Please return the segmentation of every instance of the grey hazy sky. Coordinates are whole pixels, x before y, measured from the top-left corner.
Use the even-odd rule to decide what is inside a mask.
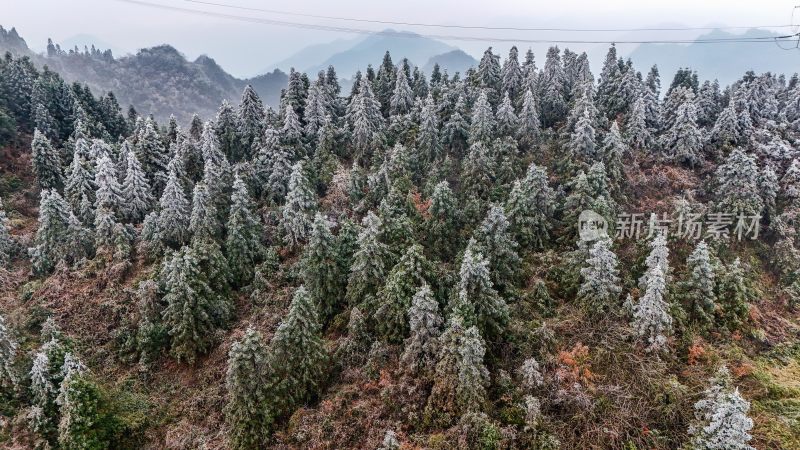
[[[206,53],[215,59],[227,70],[237,76],[252,75],[308,45],[357,36],[350,34],[249,23],[233,20],[151,8],[115,0],[0,0],[0,26],[16,28],[34,50],[43,50],[49,36],[57,42],[68,42],[77,36],[87,35],[97,42],[123,52],[134,52],[139,48],[165,43],[171,44],[190,58]],[[209,0],[222,3],[295,12],[383,20],[490,26],[597,28],[649,27],[663,25],[705,26],[716,25],[781,25],[789,23],[794,1],[780,0],[674,0],[664,1],[630,0],[559,0],[555,1],[511,0],[399,0],[299,0],[295,1]],[[553,38],[606,39],[683,37],[694,38],[701,32],[659,33],[587,33],[566,35],[547,32],[460,31],[390,26],[394,28],[426,34],[459,34],[486,38],[487,42],[448,41],[478,57],[491,38]],[[345,23],[205,6],[181,0],[140,0],[146,2],[262,18],[379,30],[391,27],[363,23]],[[502,52],[512,44],[495,44]],[[800,9],[795,22],[800,23]],[[573,49],[582,50],[578,44]]]

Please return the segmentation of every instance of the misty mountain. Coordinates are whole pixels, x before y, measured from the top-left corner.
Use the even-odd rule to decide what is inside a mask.
[[[346,51],[354,47],[358,43],[364,40],[363,36],[355,39],[338,39],[332,42],[312,45],[306,47],[286,58],[271,65],[259,73],[267,73],[279,68],[282,72],[287,72],[292,68],[299,70],[305,70],[312,67],[315,67],[333,55],[339,53]]]
[[[289,80],[286,74],[278,70],[249,79],[239,79],[229,74],[210,57],[203,55],[191,62],[173,46],[163,45],[139,50],[136,54],[116,57],[110,52],[99,50],[96,46],[94,51],[63,49],[59,46],[53,47],[45,54],[34,54],[13,28],[9,31],[0,28],[0,52],[10,51],[15,55],[30,56],[37,66],[46,66],[60,74],[66,81],[85,83],[97,94],[113,91],[123,109],[132,104],[140,114],[152,114],[160,121],[166,120],[173,113],[181,123],[187,123],[195,112],[205,119],[213,117],[224,99],[237,103],[246,84],[252,84],[267,105],[277,105],[281,90]]]
[[[312,74],[325,69],[331,64],[335,67],[338,75],[345,78],[350,77],[358,70],[362,70],[369,64],[375,65],[379,64],[387,50],[396,58],[408,58],[411,63],[420,66],[424,64],[432,57],[458,49],[440,41],[409,32],[399,32],[391,30],[387,30],[383,32],[370,35],[344,51],[336,53],[321,62],[305,69],[307,73]]]
[[[769,71],[789,75],[798,71],[799,56],[796,50],[791,51],[783,50],[773,40],[752,43],[740,42],[706,44],[697,42],[690,44],[642,44],[629,55],[637,68],[644,71],[656,63],[663,77],[667,80],[681,67],[688,67],[697,71],[701,79],[718,79],[723,86],[732,83],[748,70],[761,73]],[[717,29],[696,38],[700,40],[705,39],[725,39],[747,37],[774,37],[780,35],[763,29],[751,29],[742,34],[733,34]],[[788,43],[782,43],[783,47],[788,47]]]
[[[474,58],[461,50],[454,50],[449,52],[434,56],[430,58],[423,68],[424,72],[429,75],[433,69],[434,65],[438,63],[442,71],[446,70],[451,75],[455,74],[456,72],[465,73],[468,68],[477,67],[478,61]]]

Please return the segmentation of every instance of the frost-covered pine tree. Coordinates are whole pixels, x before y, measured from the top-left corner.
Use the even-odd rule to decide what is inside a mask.
[[[441,152],[441,144],[439,136],[439,121],[433,96],[429,94],[420,113],[420,121],[419,130],[416,139],[417,148],[422,158],[426,164],[430,164],[439,159]]]
[[[481,91],[473,107],[469,132],[469,139],[470,143],[476,143],[480,142],[487,143],[494,137],[495,127],[495,121],[493,112],[485,91]]]
[[[538,105],[532,89],[528,89],[525,93],[523,99],[522,108],[519,115],[519,124],[518,137],[521,143],[529,148],[539,143],[541,138],[541,121],[539,116]]]
[[[669,306],[664,298],[666,294],[666,285],[661,267],[657,265],[648,272],[646,280],[645,292],[638,304],[633,307],[633,326],[639,338],[646,340],[648,351],[658,351],[664,349],[667,343],[667,337],[672,333],[672,318],[669,312]]]
[[[550,221],[554,208],[555,194],[553,190],[548,184],[548,179],[544,168],[532,163],[529,167],[524,178],[514,183],[505,208],[511,230],[517,242],[524,247],[531,246],[541,250],[549,239]]]
[[[687,99],[678,107],[673,124],[662,136],[662,144],[667,152],[668,156],[680,163],[685,163],[693,167],[700,161],[702,145],[702,134],[696,122],[696,107],[692,99]]]
[[[167,166],[169,162],[169,158],[168,151],[165,147],[161,138],[158,133],[156,122],[151,118],[147,118],[137,138],[135,150],[138,158],[150,183],[152,189],[155,196],[160,196],[167,182]]]
[[[245,88],[242,94],[242,98],[238,110],[238,121],[237,121],[241,152],[241,157],[232,159],[235,163],[242,159],[251,159],[257,150],[253,144],[263,135],[265,124],[265,112],[263,103],[252,86],[248,84]]]
[[[515,113],[514,107],[508,92],[506,92],[500,105],[498,106],[496,114],[496,130],[498,136],[514,136],[517,132],[519,125],[519,121]]]
[[[690,433],[693,437],[691,447],[700,450],[755,450],[747,443],[753,438],[749,433],[753,426],[753,421],[747,416],[751,404],[742,397],[737,388],[733,388],[728,368],[722,367],[710,381],[711,386],[705,390],[703,399],[699,400],[694,406],[696,419],[699,423],[689,428]]]
[[[467,327],[460,316],[456,315],[450,318],[447,328],[440,338],[440,347],[434,377],[434,383],[425,410],[428,421],[437,425],[447,426],[466,413],[480,411],[486,398],[486,388],[488,384],[488,371],[482,362],[486,351],[485,344],[476,326]]]
[[[610,128],[603,141],[603,145],[601,151],[603,161],[610,181],[619,188],[621,184],[625,181],[625,174],[623,168],[623,158],[628,152],[628,148],[622,138],[617,121],[613,120]]]
[[[750,309],[749,302],[751,295],[751,290],[748,284],[745,271],[738,256],[732,263],[725,266],[725,269],[720,277],[719,290],[719,301],[721,308],[721,318],[730,331],[736,331],[744,322],[748,320],[748,314]]]
[[[502,83],[502,70],[499,61],[499,55],[494,55],[490,46],[483,54],[476,71],[474,75],[476,79],[478,87],[487,93],[492,104],[496,105],[499,99],[500,90]]]
[[[719,201],[717,208],[722,212],[736,214],[755,215],[760,214],[763,209],[763,202],[759,195],[759,169],[754,157],[745,153],[742,149],[736,148],[729,154],[724,163],[718,167],[715,176]]]
[[[557,47],[550,47],[547,53],[544,67],[542,71],[538,76],[538,85],[540,92],[539,96],[541,109],[540,110],[544,126],[551,126],[564,119],[567,113],[567,106],[565,97],[567,88],[566,83],[566,77],[561,60],[560,51]]]
[[[455,104],[453,112],[450,116],[444,123],[442,134],[442,140],[449,150],[456,154],[462,154],[466,148],[469,137],[469,131],[470,127],[463,97],[459,96]]]
[[[97,165],[95,175],[95,184],[97,188],[95,196],[95,209],[104,208],[115,214],[120,210],[123,202],[122,189],[119,183],[119,177],[114,163],[108,155],[104,154],[97,159]]]
[[[461,264],[454,308],[454,313],[462,318],[466,325],[477,325],[484,336],[498,337],[505,327],[509,317],[509,312],[507,304],[499,295],[493,285],[488,260],[482,255],[474,250],[477,244],[471,239],[467,246]]]
[[[8,326],[4,317],[0,313],[0,388],[13,388],[18,381],[16,371],[14,366],[19,346],[11,330]]]
[[[416,244],[409,247],[397,263],[388,273],[385,284],[377,295],[377,308],[374,315],[377,325],[377,329],[383,339],[390,342],[397,343],[402,342],[408,332],[407,314],[413,298],[419,288],[427,283],[427,279],[431,277],[432,267],[423,254],[423,250],[420,245]]]
[[[275,149],[273,156],[271,170],[269,175],[267,189],[268,197],[274,202],[279,204],[284,201],[288,192],[289,183],[292,172],[292,155],[289,147],[282,145],[278,145]]]
[[[644,98],[638,98],[634,104],[632,110],[627,119],[625,134],[625,138],[628,144],[633,148],[643,150],[650,146],[653,141],[653,137],[647,123],[647,117],[646,104]]]
[[[612,243],[608,237],[596,241],[589,250],[585,268],[581,269],[582,282],[578,294],[578,299],[594,313],[599,313],[610,310],[615,306],[621,290],[617,257],[610,248]]]
[[[353,261],[348,279],[347,298],[351,305],[357,305],[364,301],[367,296],[376,293],[389,269],[388,266],[391,256],[388,246],[379,239],[382,233],[382,221],[370,210],[362,221],[362,229],[359,233],[357,241],[357,249],[353,256]]]
[[[227,236],[225,244],[225,250],[234,285],[241,286],[249,282],[253,275],[253,268],[264,251],[261,243],[263,232],[259,218],[254,214],[252,201],[248,192],[247,187],[241,177],[236,175],[233,184],[233,189],[230,212],[227,224]]]
[[[457,243],[459,238],[457,234],[460,222],[457,200],[447,181],[441,181],[435,186],[430,198],[429,214],[426,224],[427,236],[429,245],[427,246],[443,259],[455,253]]]
[[[771,165],[767,164],[759,174],[758,182],[759,186],[759,192],[764,205],[764,215],[768,218],[773,218],[776,214],[776,201],[780,188],[777,174]]]
[[[536,359],[532,357],[525,360],[518,370],[522,387],[525,391],[530,392],[540,387],[544,384],[544,379],[540,369],[540,365]]]
[[[301,274],[309,293],[317,304],[321,314],[320,319],[324,324],[337,311],[343,299],[346,279],[345,273],[341,271],[342,267],[338,264],[338,252],[335,239],[331,231],[331,223],[323,214],[316,212],[310,234],[309,241],[304,250],[301,262]]]
[[[36,128],[31,144],[31,159],[33,167],[33,171],[40,189],[55,189],[60,191],[64,186],[61,157],[48,138]]]
[[[800,205],[800,158],[796,158],[795,157],[781,179],[782,195],[786,200],[789,203],[793,205]]]
[[[312,226],[313,214],[317,205],[316,196],[312,189],[310,184],[305,175],[302,162],[298,162],[293,166],[288,188],[288,193],[286,197],[286,202],[282,209],[281,223],[284,233],[284,241],[290,248],[296,248],[307,239]]]
[[[201,153],[203,158],[203,179],[220,215],[224,218],[224,213],[228,210],[233,176],[229,161],[221,149],[217,136],[214,131],[213,125],[209,122],[206,122],[200,144]]]
[[[140,223],[153,206],[153,198],[150,186],[136,154],[130,149],[127,155],[127,167],[124,180],[121,186],[123,202],[121,209],[124,217],[128,220],[134,223]]]
[[[0,268],[6,267],[6,266],[15,252],[16,244],[10,234],[8,226],[8,219],[3,204],[2,199],[0,199]]]
[[[358,160],[369,161],[372,156],[372,152],[374,148],[379,147],[383,141],[384,118],[381,112],[381,105],[374,95],[370,86],[370,81],[365,78],[361,80],[358,95],[352,98],[350,108],[352,112],[349,116],[349,120],[352,128],[353,142],[356,154]]]
[[[575,131],[570,135],[570,148],[575,156],[587,162],[591,162],[599,159],[596,153],[595,134],[595,130],[592,124],[592,119],[587,109],[577,122],[575,127]]]
[[[688,278],[683,285],[684,294],[688,303],[688,312],[691,319],[703,325],[708,325],[712,323],[716,300],[716,276],[707,244],[701,240],[686,261],[689,273]]]
[[[67,203],[55,190],[44,190],[41,194],[41,198],[39,210],[39,223],[34,240],[34,246],[28,250],[33,264],[34,273],[42,274],[49,273],[59,261],[66,259],[80,251],[80,248],[69,248],[80,241],[82,231]]]
[[[192,235],[194,239],[201,238],[207,238],[218,239],[221,233],[221,226],[216,208],[210,197],[207,186],[202,181],[195,184],[193,191],[192,208],[189,223],[189,231]]]
[[[162,314],[163,323],[170,337],[170,353],[177,359],[193,363],[198,355],[205,353],[212,347],[214,333],[227,322],[232,307],[211,288],[205,275],[201,270],[198,256],[190,246],[185,246],[167,256],[161,274],[161,280],[165,291],[164,301],[167,305]]]
[[[506,59],[503,64],[501,75],[501,91],[507,93],[515,102],[519,100],[523,90],[523,82],[524,82],[522,70],[519,63],[518,50],[516,46],[512,46]]]
[[[430,376],[434,369],[438,350],[437,346],[443,320],[440,314],[438,305],[428,284],[422,285],[413,296],[407,313],[409,322],[410,334],[406,340],[400,361],[404,372],[416,376]]]
[[[189,225],[190,205],[183,188],[179,180],[177,170],[171,170],[165,187],[159,203],[160,207],[158,218],[158,236],[160,241],[164,244],[174,248],[178,248],[189,240]]]
[[[739,144],[743,139],[742,131],[738,119],[738,114],[732,101],[728,106],[724,108],[714,124],[709,137],[710,140],[720,146]]]
[[[669,264],[669,249],[667,245],[667,239],[665,233],[658,233],[649,243],[650,251],[645,260],[645,273],[639,278],[639,287],[641,291],[646,290],[648,283],[648,279],[651,271],[658,267],[661,270],[663,279],[668,282],[670,269]]]
[[[302,128],[298,114],[295,111],[289,104],[284,109],[284,117],[283,126],[281,130],[281,137],[283,142],[288,145],[298,145],[302,136]]]
[[[474,234],[474,241],[475,245],[473,249],[483,255],[488,260],[493,285],[502,292],[507,292],[514,284],[521,261],[516,249],[518,245],[509,230],[510,224],[502,207],[498,205],[491,205],[486,217]]]
[[[413,106],[414,100],[414,96],[402,65],[401,65],[396,68],[395,84],[392,96],[391,95],[389,111],[391,116],[403,115],[409,113]]]
[[[232,345],[228,355],[226,382],[228,400],[225,407],[225,419],[230,428],[229,437],[231,446],[236,449],[263,448],[268,442],[271,429],[276,414],[270,389],[271,381],[268,376],[269,353],[263,335],[249,326],[243,337]]]
[[[300,286],[295,291],[287,314],[274,334],[270,344],[271,368],[274,377],[281,381],[278,387],[282,400],[290,405],[297,405],[303,403],[318,393],[325,378],[325,363],[328,358],[322,339],[318,308],[304,286]]]

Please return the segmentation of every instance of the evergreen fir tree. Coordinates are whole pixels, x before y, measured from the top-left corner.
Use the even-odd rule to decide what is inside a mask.
[[[439,159],[441,151],[441,145],[439,135],[439,125],[434,102],[432,95],[429,94],[420,113],[420,120],[419,131],[416,138],[416,144],[419,152],[426,165],[430,164]]]
[[[350,305],[357,305],[364,301],[368,295],[375,294],[388,271],[388,265],[391,255],[389,249],[380,239],[382,228],[382,221],[370,210],[362,221],[362,229],[358,236],[357,244],[358,248],[353,256],[353,261],[348,279],[347,296]]]
[[[506,92],[500,105],[497,110],[496,114],[497,134],[500,136],[514,136],[517,132],[519,126],[519,122],[514,110],[514,107],[509,96],[508,92]]]
[[[228,399],[225,409],[226,421],[230,427],[229,435],[231,446],[236,449],[262,448],[267,444],[276,413],[273,408],[271,388],[274,382],[268,378],[268,369],[269,353],[262,335],[249,326],[242,339],[234,343],[229,351],[226,381]]]
[[[378,306],[375,312],[375,319],[378,331],[385,340],[394,343],[399,343],[406,337],[408,330],[407,315],[413,297],[419,288],[426,284],[432,273],[432,267],[422,253],[422,247],[416,244],[409,247],[398,263],[393,267],[386,278],[386,283],[377,295]]]
[[[473,106],[473,110],[471,118],[471,124],[469,130],[469,139],[470,143],[479,143],[477,142],[487,143],[493,140],[495,128],[495,121],[491,106],[488,100],[487,93],[482,90]]]
[[[394,89],[393,93],[390,100],[389,109],[390,115],[394,116],[406,114],[410,112],[413,105],[414,98],[412,90],[409,85],[408,80],[402,66],[399,66],[396,71]]]
[[[692,447],[701,450],[754,450],[747,442],[753,439],[749,433],[753,426],[753,421],[747,415],[751,404],[741,396],[738,390],[733,388],[731,379],[727,369],[723,366],[711,381],[711,385],[704,393],[704,398],[694,404],[695,416],[699,424],[691,427],[689,431],[692,436]]]
[[[155,196],[160,196],[166,185],[168,175],[167,170],[169,159],[167,151],[157,131],[157,126],[154,120],[149,118],[144,122],[144,126],[137,137],[136,150],[137,157],[143,168]]]
[[[317,304],[321,315],[320,319],[323,324],[335,313],[343,300],[346,278],[338,259],[338,251],[335,238],[331,232],[331,224],[325,216],[317,212],[312,226],[309,241],[304,251],[301,263],[301,271],[304,283],[312,298]]]
[[[539,115],[537,102],[532,90],[528,89],[525,93],[523,98],[522,109],[519,116],[520,127],[519,130],[520,143],[530,148],[539,143],[541,139],[541,123]]]
[[[635,101],[631,114],[627,117],[625,136],[628,145],[635,149],[644,150],[652,144],[653,138],[651,131],[647,125],[646,104],[644,98],[640,98]]]
[[[95,175],[95,185],[98,187],[95,195],[95,209],[104,208],[114,214],[120,211],[123,202],[122,187],[119,183],[119,177],[117,173],[116,167],[110,157],[104,154],[97,159],[97,167]]]
[[[489,100],[492,105],[496,105],[499,100],[500,89],[502,85],[502,70],[499,63],[499,55],[494,55],[490,46],[484,53],[480,61],[477,69],[475,75],[478,87],[489,95]]]
[[[501,206],[492,205],[486,217],[474,234],[474,245],[473,250],[483,255],[489,262],[489,268],[493,285],[502,292],[508,292],[514,285],[521,261],[516,249],[518,245],[509,231],[510,224]]]
[[[634,306],[633,315],[633,327],[640,338],[647,340],[647,351],[660,351],[667,345],[667,338],[672,332],[672,318],[669,312],[669,306],[665,300],[666,290],[664,275],[660,266],[656,265],[647,273],[645,293],[638,304]]]
[[[610,239],[606,238],[597,240],[589,250],[585,268],[581,268],[582,283],[578,292],[578,298],[594,313],[600,313],[614,308],[621,291],[617,257],[610,248],[612,243]]]
[[[696,107],[692,100],[688,100],[679,105],[673,124],[663,136],[662,134],[663,145],[671,158],[681,163],[686,163],[693,167],[698,163],[701,157],[700,152],[702,145],[702,135],[696,123]]]
[[[354,146],[358,160],[366,162],[370,160],[374,148],[379,147],[383,141],[384,118],[381,112],[381,105],[375,98],[368,80],[362,79],[360,86],[358,95],[352,98],[350,107],[348,108],[352,110],[349,116],[352,129],[353,141]]]
[[[501,85],[501,90],[509,95],[514,101],[518,101],[523,91],[523,75],[522,70],[519,64],[518,53],[516,46],[512,46],[509,52],[508,58],[504,61],[501,73],[502,82]]]
[[[466,147],[469,136],[470,126],[466,114],[466,106],[465,108],[463,97],[459,96],[456,102],[453,112],[444,124],[442,132],[442,141],[452,153],[459,155],[463,153]]]
[[[295,290],[288,313],[276,331],[270,344],[271,372],[279,381],[278,391],[289,405],[299,405],[319,394],[324,378],[325,364],[328,358],[322,341],[318,307],[303,285]]]
[[[538,249],[544,248],[545,243],[549,241],[550,220],[554,210],[555,192],[549,187],[546,171],[535,164],[531,164],[527,171],[525,178],[515,182],[506,205],[506,214],[515,240],[521,244],[524,248],[531,247]]]
[[[242,286],[251,280],[253,273],[253,268],[263,252],[261,241],[263,231],[259,219],[252,211],[253,205],[244,181],[237,175],[234,181],[229,218],[227,224],[227,235],[225,246],[228,264],[233,278],[233,283],[238,286]]]
[[[282,209],[282,218],[281,223],[284,233],[284,240],[289,247],[296,248],[308,238],[312,224],[312,215],[316,207],[316,197],[304,173],[302,162],[298,162],[293,166],[286,199],[286,203]]]
[[[0,313],[0,388],[12,388],[16,386],[18,379],[14,366],[19,346],[11,330],[8,326],[4,317]]]
[[[745,271],[739,258],[737,257],[734,262],[726,266],[720,278],[719,289],[720,290],[719,301],[721,308],[721,317],[726,326],[732,331],[736,331],[744,323],[748,320],[749,304],[752,294],[747,282]]]
[[[249,83],[244,89],[238,111],[238,133],[240,141],[240,147],[241,157],[232,159],[233,163],[243,159],[251,159],[258,149],[254,147],[254,143],[262,136],[265,126],[265,118],[264,105],[256,92]]]
[[[425,412],[431,422],[443,426],[447,426],[460,416],[466,413],[480,411],[486,398],[486,388],[488,384],[488,371],[482,362],[486,351],[484,342],[476,326],[467,327],[459,316],[454,316],[449,321],[448,326],[440,339],[440,348],[434,376],[434,383],[427,404]]]
[[[0,268],[6,267],[14,254],[17,246],[9,232],[8,219],[3,204],[2,199],[0,199]]]
[[[460,226],[460,216],[456,199],[447,181],[441,181],[434,188],[430,201],[426,226],[429,247],[444,260],[454,255],[458,242],[458,233]]]
[[[122,194],[123,202],[122,207],[123,215],[129,220],[134,223],[139,223],[150,210],[153,203],[153,199],[150,186],[136,154],[130,149],[127,155],[127,169],[122,186]]]
[[[483,335],[494,338],[500,336],[509,318],[508,306],[493,287],[488,260],[474,250],[476,244],[470,239],[463,257],[459,273],[459,282],[456,288],[457,295],[454,306],[454,313],[460,316],[463,320],[465,325],[477,325]]]
[[[763,202],[759,194],[759,171],[754,157],[746,154],[742,149],[737,148],[732,151],[723,164],[718,167],[714,177],[717,185],[720,199],[718,209],[727,213],[741,213],[747,215],[759,215],[763,209]]]
[[[715,271],[712,263],[707,244],[702,240],[687,259],[688,278],[683,284],[683,291],[687,302],[688,312],[691,319],[703,326],[708,325],[712,322],[716,301],[716,284]]]
[[[93,162],[89,154],[89,146],[85,139],[81,138],[75,141],[73,158],[71,162],[64,192],[65,198],[81,222],[87,225],[94,223],[94,212],[93,207],[94,203],[95,187],[94,181],[95,175],[95,170]]]
[[[200,237],[218,239],[221,234],[221,228],[216,207],[210,197],[207,186],[201,181],[195,185],[193,192],[192,207],[189,223],[189,231],[192,235],[194,239]]]
[[[623,157],[628,153],[628,149],[623,140],[616,120],[613,120],[610,129],[603,141],[603,146],[601,152],[603,161],[606,168],[608,177],[612,184],[618,188],[625,182],[625,174],[623,168]]]
[[[541,117],[545,126],[552,126],[565,118],[567,111],[567,106],[565,98],[566,90],[566,79],[561,61],[560,50],[556,47],[550,47],[547,52],[545,65],[541,73],[538,77],[538,81],[540,92],[539,98],[541,102]]]
[[[112,445],[113,429],[110,423],[111,418],[99,387],[83,373],[77,373],[73,376],[65,377],[61,387],[59,413],[60,417],[58,442],[61,449],[72,449],[107,448]]]
[[[54,190],[44,190],[41,194],[41,199],[39,211],[39,223],[34,240],[34,246],[28,250],[30,256],[32,260],[34,272],[40,274],[49,273],[59,261],[64,260],[68,262],[75,262],[73,256],[79,255],[83,250],[82,245],[74,245],[82,242],[82,231],[65,200]]]
[[[213,130],[216,136],[216,140],[222,153],[230,160],[239,161],[243,155],[239,139],[238,120],[237,115],[232,105],[230,105],[227,99],[224,98],[217,112],[216,120],[213,125]]]
[[[410,334],[405,342],[404,349],[400,360],[403,367],[403,372],[416,376],[428,376],[432,375],[436,362],[438,338],[441,333],[440,327],[444,324],[440,314],[438,305],[428,284],[423,284],[413,296],[407,313],[409,322]]]
[[[574,155],[586,162],[592,162],[599,159],[596,153],[595,136],[595,130],[592,124],[592,119],[587,109],[578,121],[575,127],[575,131],[570,135],[570,149]]]
[[[52,145],[50,141],[43,133],[36,129],[31,143],[32,152],[31,157],[33,168],[33,172],[37,179],[38,185],[42,190],[51,189],[62,190],[64,186],[64,182],[61,164],[61,159],[59,153]]]
[[[170,170],[167,183],[160,200],[160,210],[158,220],[158,231],[160,240],[165,244],[174,248],[178,248],[189,240],[189,223],[190,205],[180,181],[177,169]]]
[[[194,363],[198,355],[206,353],[211,347],[216,330],[225,324],[230,314],[231,306],[214,292],[200,268],[198,256],[191,247],[185,246],[168,257],[161,273],[161,277],[165,293],[164,300],[167,305],[163,312],[163,321],[171,339],[171,353],[176,359]]]

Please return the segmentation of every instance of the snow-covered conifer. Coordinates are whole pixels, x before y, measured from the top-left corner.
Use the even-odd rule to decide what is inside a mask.
[[[134,152],[130,150],[127,155],[127,168],[122,186],[122,193],[123,203],[121,207],[124,216],[133,223],[140,223],[153,206],[153,198],[150,186],[138,158]]]
[[[633,309],[633,326],[638,336],[647,341],[647,351],[660,351],[667,345],[667,337],[672,333],[672,318],[669,312],[669,306],[665,300],[666,290],[664,275],[660,266],[656,265],[647,274],[645,292],[639,302]]]
[[[702,147],[702,134],[696,123],[696,107],[692,99],[683,102],[678,108],[673,124],[662,137],[664,147],[671,158],[681,163],[686,163],[693,167],[700,161],[701,156],[700,152]]]
[[[709,325],[713,318],[716,300],[716,279],[714,267],[711,261],[708,246],[705,242],[701,240],[686,261],[689,273],[688,278],[684,283],[684,294],[688,303],[688,312],[691,319],[703,325]]]
[[[408,80],[401,64],[396,71],[394,90],[390,100],[390,115],[394,116],[406,114],[410,112],[414,101],[412,89],[409,85]]]
[[[606,135],[603,141],[603,146],[601,151],[603,163],[604,162],[609,180],[619,188],[621,183],[625,181],[625,174],[623,168],[623,158],[628,152],[627,146],[623,140],[616,120],[613,120],[609,131]]]
[[[11,259],[16,247],[15,243],[9,232],[8,223],[8,219],[3,204],[2,199],[0,199],[0,268],[5,267]]]
[[[524,82],[522,70],[519,63],[518,54],[518,50],[516,46],[512,46],[506,59],[503,64],[501,74],[501,91],[507,93],[513,101],[518,101],[523,91],[522,87]]]
[[[549,237],[550,219],[554,209],[555,192],[548,184],[548,179],[544,168],[532,163],[529,167],[525,177],[515,182],[506,205],[506,214],[512,231],[517,242],[524,247],[532,246],[539,249],[543,248]]]
[[[595,134],[595,130],[592,124],[592,119],[587,109],[575,125],[575,130],[570,137],[570,148],[575,156],[587,162],[591,162],[599,159],[596,153]]]
[[[17,340],[8,326],[4,317],[0,313],[0,387],[14,387],[17,382],[17,375],[14,366],[17,354],[18,346]]]
[[[241,154],[241,158],[234,158],[233,161],[236,162],[243,158],[251,159],[257,150],[253,144],[263,135],[265,124],[265,116],[264,105],[256,92],[251,85],[248,84],[243,91],[241,102],[238,109],[238,130],[240,142]]]
[[[728,368],[722,367],[712,379],[710,387],[705,390],[703,398],[694,404],[695,416],[699,423],[689,428],[690,433],[693,437],[692,442],[692,447],[701,450],[755,450],[747,443],[753,438],[749,433],[753,426],[753,421],[747,416],[751,404],[742,397],[737,388],[733,388]]]
[[[281,223],[284,233],[284,238],[287,245],[296,249],[308,236],[311,229],[314,210],[316,209],[316,197],[305,175],[302,162],[298,162],[292,168],[285,204],[282,209]]]
[[[517,133],[519,122],[514,110],[514,107],[508,92],[506,92],[500,105],[498,106],[496,114],[496,127],[497,135],[502,137],[509,136],[513,136]]]
[[[476,252],[474,240],[470,240],[463,257],[459,273],[459,282],[457,286],[457,298],[454,307],[455,314],[461,316],[466,325],[477,325],[483,335],[495,337],[500,335],[508,320],[509,316],[508,306],[504,300],[499,296],[492,283],[488,260],[481,254]]]
[[[599,313],[614,308],[621,292],[618,264],[618,258],[610,248],[612,244],[610,238],[598,239],[589,250],[585,268],[581,269],[582,282],[578,294],[579,299],[594,313]]]
[[[62,190],[64,186],[61,157],[48,138],[37,129],[34,134],[31,144],[31,159],[33,166],[33,171],[41,190],[50,189]]]
[[[432,374],[436,361],[438,338],[441,333],[440,329],[443,324],[443,320],[440,314],[438,305],[428,284],[423,284],[413,296],[407,313],[409,322],[410,334],[406,340],[403,353],[401,357],[402,370],[412,375],[420,375],[427,376]]]
[[[233,192],[231,198],[231,205],[229,217],[227,224],[227,236],[225,244],[225,249],[230,271],[233,277],[234,284],[240,286],[247,283],[252,277],[253,268],[263,252],[261,241],[263,232],[259,219],[253,212],[253,205],[244,181],[237,175],[233,183]]]
[[[267,443],[276,412],[272,403],[268,373],[269,353],[263,335],[249,326],[243,337],[232,345],[228,355],[226,378],[226,384],[228,399],[225,408],[225,417],[230,428],[229,439],[233,448],[242,450],[263,447]]]
[[[407,314],[413,297],[419,288],[427,283],[427,279],[431,277],[432,267],[422,253],[423,249],[420,245],[416,244],[409,247],[397,263],[388,273],[385,284],[377,295],[377,309],[375,313],[375,319],[377,323],[377,328],[382,337],[390,342],[400,343],[405,338],[408,330]]]
[[[528,89],[523,96],[522,108],[519,115],[519,121],[520,125],[518,135],[521,143],[529,148],[536,144],[538,144],[541,138],[541,121],[539,116],[538,105],[532,89]]]
[[[717,206],[719,210],[726,213],[752,215],[760,214],[763,209],[763,202],[759,195],[759,171],[754,157],[745,153],[742,149],[737,148],[732,151],[723,164],[718,167],[714,177],[717,188],[719,202]]]
[[[502,207],[498,205],[491,205],[486,217],[474,233],[475,243],[473,250],[483,255],[488,260],[493,286],[505,293],[513,286],[521,261],[516,249],[518,245],[509,230],[510,224]]]
[[[382,221],[370,210],[362,221],[362,229],[358,236],[357,242],[358,248],[353,256],[353,261],[348,280],[347,297],[350,305],[356,305],[362,302],[367,295],[376,293],[389,269],[387,266],[391,255],[388,246],[379,240],[382,233]]]
[[[628,116],[626,125],[625,136],[627,142],[631,147],[642,150],[645,149],[652,144],[653,137],[647,123],[646,108],[646,104],[644,98],[638,98],[634,104],[631,112]]]
[[[469,132],[469,139],[471,143],[475,143],[479,142],[488,143],[494,137],[495,127],[495,121],[491,106],[488,100],[487,93],[482,90],[473,107]]]
[[[160,208],[158,219],[158,232],[159,238],[164,244],[174,248],[178,248],[189,240],[189,224],[190,204],[180,183],[178,176],[177,170],[171,170],[168,178],[167,183],[159,202]]]

